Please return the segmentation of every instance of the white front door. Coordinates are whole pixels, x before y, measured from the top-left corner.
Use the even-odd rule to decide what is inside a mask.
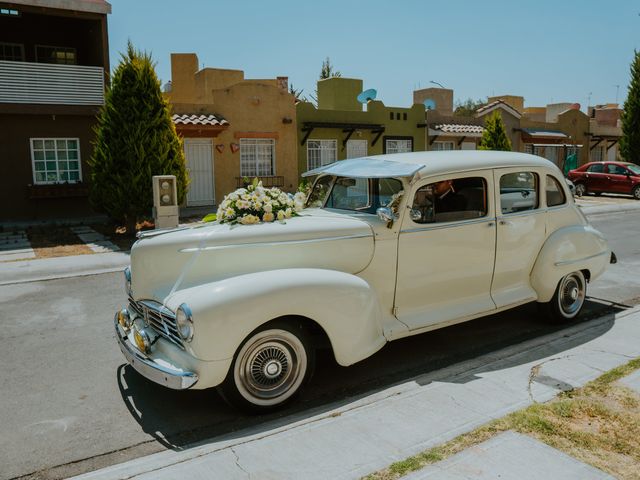
[[[189,189],[187,195],[187,206],[197,206],[214,205],[213,158],[213,143],[212,139],[189,138],[184,138],[184,147],[187,170],[189,175],[190,181]]]
[[[347,159],[364,157],[367,156],[367,140],[351,140],[351,139],[347,141]]]

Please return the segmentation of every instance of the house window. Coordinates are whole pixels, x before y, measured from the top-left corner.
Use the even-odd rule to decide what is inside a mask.
[[[20,12],[18,10],[6,8],[1,8],[0,11],[0,15],[12,16],[13,17],[18,17],[20,16]]]
[[[47,46],[38,45],[35,47],[36,57],[36,62],[41,63],[65,64],[72,65],[77,64],[76,48],[67,47]]]
[[[385,153],[390,154],[395,153],[412,152],[412,139],[385,139]]]
[[[31,138],[31,151],[34,179],[34,184],[74,183],[82,181],[80,159],[79,138]]]
[[[24,61],[24,50],[22,44],[0,42],[0,60],[9,61]]]
[[[244,177],[250,177],[271,176],[275,175],[275,139],[240,138],[240,175]]]
[[[308,162],[307,167],[310,170],[333,163],[337,160],[337,140],[307,140],[307,158]]]
[[[437,141],[433,143],[432,148],[433,151],[445,151],[454,150],[454,142],[447,142]]]
[[[594,148],[591,151],[591,161],[594,162],[599,162],[604,161],[604,147],[599,146]]]

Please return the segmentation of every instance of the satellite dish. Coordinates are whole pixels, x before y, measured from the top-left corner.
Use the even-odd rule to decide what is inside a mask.
[[[423,102],[426,109],[427,110],[435,110],[436,106],[436,104],[434,100],[430,99],[427,99]]]
[[[377,91],[374,89],[369,89],[360,93],[357,97],[358,102],[365,104],[370,100],[375,100],[375,99],[377,95]]]

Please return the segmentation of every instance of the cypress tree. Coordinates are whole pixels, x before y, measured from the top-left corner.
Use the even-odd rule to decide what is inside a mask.
[[[111,86],[106,92],[105,103],[99,114],[95,129],[96,137],[93,154],[89,161],[92,170],[91,175],[90,201],[96,210],[105,212],[111,218],[126,225],[128,234],[134,235],[137,220],[150,215],[153,204],[152,191],[152,175],[176,175],[179,203],[183,202],[188,182],[182,145],[172,122],[168,103],[162,95],[159,83],[150,54],[136,50],[129,41],[126,54],[122,54],[122,58],[113,75]]]
[[[634,50],[634,59],[631,65],[631,80],[629,86],[627,98],[624,104],[623,111],[621,115],[622,125],[622,136],[620,139],[620,154],[626,161],[640,164],[640,52]]]
[[[479,150],[487,150],[510,151],[512,150],[511,143],[507,135],[504,123],[500,114],[498,111],[494,111],[486,120],[484,129],[480,143],[478,147]]]

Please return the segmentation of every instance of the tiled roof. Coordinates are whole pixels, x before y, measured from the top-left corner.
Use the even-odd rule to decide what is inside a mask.
[[[221,116],[209,114],[203,114],[199,115],[191,114],[192,115],[186,114],[181,115],[177,114],[172,114],[172,121],[177,125],[195,125],[214,126],[229,125],[229,122]]]
[[[484,128],[478,125],[460,124],[441,124],[433,126],[436,130],[440,130],[444,133],[463,133],[480,134],[483,132]]]
[[[476,112],[476,117],[481,116],[494,110],[497,108],[501,108],[509,112],[517,118],[521,118],[520,112],[516,109],[502,100],[497,100],[493,102],[480,108]]]

